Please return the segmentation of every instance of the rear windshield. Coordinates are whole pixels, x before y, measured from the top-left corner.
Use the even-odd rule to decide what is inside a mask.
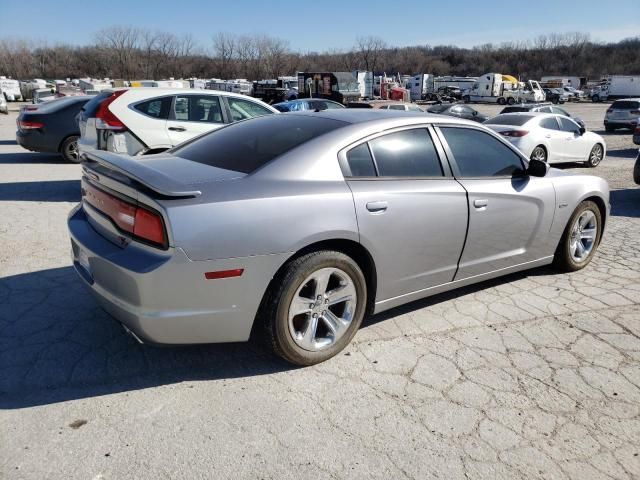
[[[503,115],[501,114],[486,121],[485,124],[501,125],[522,126],[534,117],[531,115],[511,115],[507,114]]]
[[[84,97],[74,96],[76,97],[65,97],[57,98],[48,102],[38,106],[37,113],[48,113],[60,110],[68,107],[75,104],[79,104],[86,103],[90,98]]]
[[[640,108],[640,102],[636,101],[615,101],[610,108],[615,109],[632,110]]]
[[[452,105],[448,104],[440,104],[438,105],[434,105],[428,108],[428,112],[433,113],[439,113],[444,111],[450,107]]]
[[[88,102],[84,106],[82,109],[82,116],[83,120],[94,117],[97,110],[102,101],[111,95],[111,92],[102,92],[95,96]]]
[[[530,110],[530,108],[529,107],[517,106],[512,106],[508,107],[505,107],[500,113],[502,114],[518,112],[525,112]]]
[[[314,138],[346,125],[346,122],[320,117],[289,114],[287,115],[270,115],[236,123],[214,131],[175,148],[170,151],[173,155],[196,162],[224,169],[248,174],[288,151]]]

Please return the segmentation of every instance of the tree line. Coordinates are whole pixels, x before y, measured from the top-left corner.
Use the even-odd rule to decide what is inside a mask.
[[[544,35],[531,40],[496,44],[489,43],[471,48],[444,45],[434,46],[427,45],[396,47],[375,36],[359,37],[351,49],[320,52],[298,52],[292,49],[288,41],[267,35],[216,33],[208,46],[198,45],[190,35],[178,35],[128,26],[113,26],[96,32],[92,44],[80,46],[62,44],[52,45],[35,43],[25,39],[0,38],[0,74],[20,79],[41,78],[50,79],[87,77],[132,79],[200,78],[245,79],[254,80],[294,74],[298,71],[344,71],[363,70],[396,74],[432,73],[438,75],[476,76],[486,72],[508,73],[525,79],[551,75],[576,75],[595,79],[607,74],[640,74],[640,36],[613,43],[594,42],[585,33],[571,33]]]

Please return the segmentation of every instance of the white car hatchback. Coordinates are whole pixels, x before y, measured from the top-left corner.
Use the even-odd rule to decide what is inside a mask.
[[[131,155],[139,155],[159,153],[199,135],[237,121],[279,112],[264,102],[243,95],[213,90],[147,88],[110,89],[103,91],[85,105],[79,115],[80,138],[78,145],[80,154],[93,150],[103,150]]]
[[[596,167],[606,155],[606,143],[600,135],[587,131],[573,120],[563,115],[531,112],[501,114],[485,121],[484,125],[501,134],[529,158],[544,161],[548,163],[577,162],[583,162],[590,167]]]

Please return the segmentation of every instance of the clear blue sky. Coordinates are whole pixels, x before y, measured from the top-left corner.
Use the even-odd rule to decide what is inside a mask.
[[[118,24],[167,31],[177,34],[191,33],[200,46],[210,49],[212,36],[219,31],[243,34],[261,33],[288,40],[292,49],[303,52],[336,49],[350,50],[358,36],[378,35],[393,46],[446,44],[467,47],[481,44],[530,39],[542,34],[578,31],[590,33],[593,40],[616,41],[627,37],[640,35],[640,0],[533,0],[487,1],[475,0],[349,1],[323,0],[319,1],[291,0],[286,2],[262,0],[209,1],[177,0],[113,0],[93,2],[68,2],[52,0],[0,0],[2,13],[0,17],[0,37],[25,38],[52,43],[88,44],[100,28]]]

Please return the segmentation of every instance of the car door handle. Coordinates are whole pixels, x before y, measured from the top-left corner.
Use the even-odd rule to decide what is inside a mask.
[[[388,206],[388,205],[386,201],[375,201],[371,202],[368,202],[366,205],[367,210],[373,213],[381,213],[387,210]]]
[[[545,138],[549,138],[553,137],[549,134],[545,135]]]
[[[477,199],[475,200],[474,201],[474,207],[478,209],[482,209],[487,207],[488,205],[488,200],[486,199]]]
[[[186,131],[186,128],[182,127],[168,127],[168,130],[173,131],[179,132],[183,132]]]

